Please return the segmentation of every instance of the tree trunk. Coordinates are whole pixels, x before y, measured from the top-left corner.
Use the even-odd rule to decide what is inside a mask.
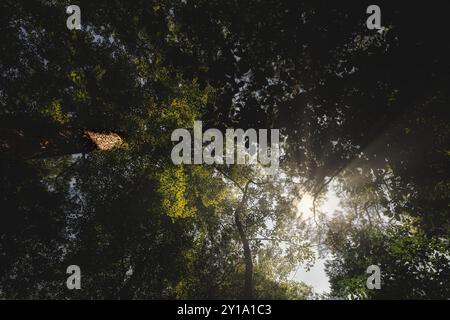
[[[248,181],[243,189],[241,188],[243,192],[242,200],[237,208],[234,213],[234,218],[241,242],[242,242],[244,255],[245,268],[244,291],[244,299],[253,299],[253,267],[252,256],[250,247],[241,219],[241,213],[246,204],[247,199],[248,195],[248,188],[251,182],[252,181]]]
[[[251,251],[248,239],[247,238],[240,218],[240,214],[237,209],[234,214],[235,223],[243,246],[245,266],[244,295],[244,299],[253,299],[253,265]]]
[[[0,129],[0,153],[2,157],[28,159],[43,158],[81,153],[87,153],[96,150],[109,150],[120,145],[123,142],[120,136],[114,133],[101,133],[68,127],[43,127],[3,128]]]
[[[236,181],[229,175],[225,172],[216,167],[216,170],[222,174],[225,177],[234,183],[242,192],[242,198],[238,206],[234,212],[234,216],[235,224],[237,228],[241,242],[243,246],[245,268],[244,291],[244,298],[249,300],[253,299],[254,290],[253,279],[253,268],[252,255],[250,245],[243,226],[241,219],[241,213],[246,204],[247,199],[248,195],[248,189],[250,184],[255,182],[248,180],[244,188]]]

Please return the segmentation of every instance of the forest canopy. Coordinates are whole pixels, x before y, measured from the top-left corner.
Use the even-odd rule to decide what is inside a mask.
[[[450,120],[450,41],[448,23],[448,4],[440,0],[426,5],[380,0],[383,30],[370,30],[366,26],[368,2],[175,0],[159,1],[77,1],[81,11],[81,30],[66,29],[68,1],[6,1],[0,3],[0,158],[1,162],[0,223],[0,299],[309,299],[339,297],[358,299],[450,299]],[[279,129],[282,145],[277,175],[265,175],[257,165],[205,164],[173,164],[171,132],[181,128],[193,129],[195,121],[202,121],[204,129]],[[300,266],[307,269],[321,256],[327,256],[326,269],[331,291],[321,296],[294,275]],[[82,290],[68,290],[66,267],[78,264],[82,273]],[[366,288],[366,268],[378,264],[382,274],[380,291]],[[328,212],[320,206],[332,188],[340,201],[340,211]],[[307,219],[300,217],[297,204],[305,196],[311,199],[312,215]]]

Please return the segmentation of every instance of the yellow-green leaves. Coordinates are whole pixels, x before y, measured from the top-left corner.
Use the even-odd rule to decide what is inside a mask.
[[[74,82],[75,86],[75,93],[74,91],[75,100],[79,102],[83,102],[87,100],[88,96],[86,88],[86,80],[83,71],[75,70],[71,70],[69,74],[69,78]]]
[[[183,166],[178,166],[176,167],[170,167],[165,169],[160,176],[159,180],[160,184],[158,191],[160,192],[163,198],[162,203],[163,208],[170,218],[184,218],[193,216],[196,212],[195,208],[191,206],[186,196],[187,179]]]
[[[194,165],[190,167],[190,181],[192,182],[192,186],[189,190],[197,200],[199,198],[203,206],[207,208],[212,206],[218,208],[224,200],[226,191],[224,183],[219,177],[213,178],[211,170],[201,165]]]
[[[191,82],[187,82],[180,79],[164,79],[165,82],[170,81],[176,81],[177,83],[175,92],[165,101],[161,107],[152,104],[148,113],[153,122],[164,124],[165,128],[167,126],[177,128],[188,127],[192,127],[195,120],[198,120],[207,104],[211,98],[213,91],[211,87],[206,87],[205,89],[201,89],[196,79],[192,80]]]
[[[53,100],[49,105],[44,108],[44,114],[48,115],[51,118],[56,122],[60,124],[65,124],[68,120],[68,119],[67,115],[63,112],[61,104],[62,103],[58,100]]]
[[[93,71],[94,71],[95,80],[100,81],[106,73],[106,69],[102,68],[100,65],[96,65]]]

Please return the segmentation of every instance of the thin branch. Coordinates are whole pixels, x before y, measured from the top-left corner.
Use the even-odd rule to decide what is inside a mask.
[[[317,227],[318,225],[316,218],[316,202],[317,198],[325,187],[341,172],[342,168],[340,166],[335,172],[333,175],[331,175],[329,179],[324,183],[321,186],[314,194],[312,203],[313,207],[313,218],[316,225]]]
[[[243,192],[244,192],[244,188],[233,178],[228,174],[222,170],[215,166],[214,165],[214,169],[218,171],[220,173],[225,177],[231,181]],[[250,180],[249,181],[250,183]]]
[[[293,242],[293,241],[289,239],[285,239],[269,238],[250,238],[247,240],[258,241],[272,241],[289,242]]]

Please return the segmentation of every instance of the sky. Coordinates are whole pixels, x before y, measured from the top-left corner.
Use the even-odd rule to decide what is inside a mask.
[[[325,272],[324,267],[324,263],[326,259],[319,259],[317,258],[315,263],[313,267],[307,272],[301,265],[294,279],[303,282],[308,285],[313,287],[315,293],[321,294],[330,292],[330,287],[329,280]],[[315,253],[317,257],[317,252],[315,252]]]
[[[328,257],[319,258],[318,251],[314,250],[316,257],[315,263],[312,268],[308,271],[305,270],[303,265],[300,264],[298,269],[294,277],[295,280],[303,282],[313,287],[315,293],[322,294],[330,291],[330,287],[329,280],[325,272],[325,268],[324,264]],[[331,217],[336,210],[342,210],[339,203],[339,199],[334,190],[335,184],[331,183],[328,191],[322,204],[317,209],[326,214],[326,216]],[[303,216],[308,217],[308,216],[312,217],[312,199],[309,195],[302,198],[298,206],[298,211],[303,212]]]

